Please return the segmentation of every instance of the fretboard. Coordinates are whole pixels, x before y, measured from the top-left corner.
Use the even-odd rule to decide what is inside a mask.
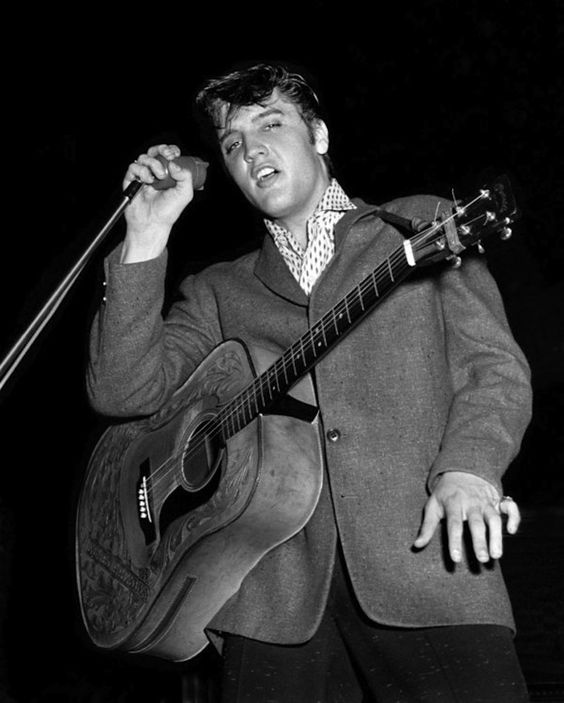
[[[333,307],[311,328],[285,351],[279,359],[217,414],[215,421],[224,442],[234,435],[288,392],[293,385],[302,377],[393,290],[408,274],[412,269],[406,258],[404,246],[397,249],[370,274]]]

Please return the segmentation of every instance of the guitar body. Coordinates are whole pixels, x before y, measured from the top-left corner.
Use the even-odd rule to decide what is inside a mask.
[[[248,351],[241,342],[227,341],[215,349],[157,415],[110,427],[98,442],[89,464],[78,507],[76,531],[76,569],[82,617],[90,638],[98,647],[145,653],[176,661],[192,658],[208,644],[204,629],[263,556],[301,530],[315,510],[322,484],[322,458],[317,420],[310,422],[290,416],[260,415],[223,443],[212,437],[201,440],[219,410],[252,381],[255,375]],[[314,401],[310,378],[306,376],[294,390],[298,400]],[[255,353],[256,364],[267,367],[272,359],[263,352]]]

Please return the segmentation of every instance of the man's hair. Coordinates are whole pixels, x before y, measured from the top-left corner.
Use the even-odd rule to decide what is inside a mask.
[[[196,117],[202,128],[204,137],[216,148],[218,147],[217,130],[222,127],[221,120],[223,106],[228,105],[226,117],[230,117],[241,107],[265,103],[275,89],[283,96],[294,104],[307,126],[313,141],[313,126],[316,121],[322,119],[320,102],[316,93],[304,76],[282,64],[274,63],[257,63],[246,67],[239,68],[219,77],[207,81],[198,93],[195,100]]]

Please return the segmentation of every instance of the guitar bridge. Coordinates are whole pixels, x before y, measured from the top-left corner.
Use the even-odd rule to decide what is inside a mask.
[[[140,464],[140,476],[137,485],[137,509],[138,523],[140,528],[143,533],[146,545],[148,545],[156,539],[156,530],[153,518],[150,495],[150,460],[148,458]]]
[[[146,519],[150,522],[152,522],[151,512],[148,495],[147,488],[147,479],[143,475],[140,486],[138,490],[138,501],[139,515],[142,520]]]

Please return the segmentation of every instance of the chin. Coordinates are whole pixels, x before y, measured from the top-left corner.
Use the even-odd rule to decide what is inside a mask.
[[[288,216],[294,210],[293,202],[286,197],[275,196],[273,197],[269,197],[263,198],[260,202],[256,203],[256,207],[266,216],[272,219],[279,219]]]

